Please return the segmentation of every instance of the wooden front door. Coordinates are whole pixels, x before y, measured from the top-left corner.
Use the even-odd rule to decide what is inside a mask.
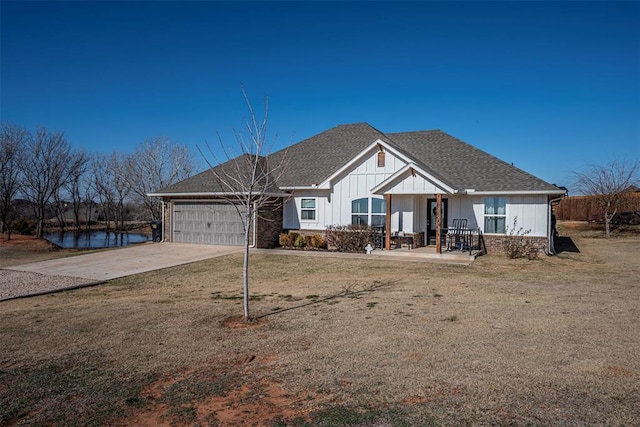
[[[436,209],[437,203],[435,198],[433,199],[428,199],[427,229],[426,244],[431,245],[436,245]],[[447,218],[447,199],[442,199],[442,228],[446,227],[448,223]]]

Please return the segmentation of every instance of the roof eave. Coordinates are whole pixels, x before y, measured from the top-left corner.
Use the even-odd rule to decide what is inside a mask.
[[[222,197],[239,196],[243,196],[247,194],[246,192],[190,192],[188,193],[148,193],[147,196],[152,197]],[[257,192],[253,194],[266,196],[271,197],[286,197],[290,194],[283,192],[271,192],[259,193]]]
[[[458,194],[471,195],[562,195],[566,192],[562,190],[512,190],[508,191],[494,190],[480,190],[482,191],[471,189],[464,189],[457,191]]]

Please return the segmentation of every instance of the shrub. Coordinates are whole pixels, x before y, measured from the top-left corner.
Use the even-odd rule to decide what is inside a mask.
[[[329,247],[341,252],[364,252],[366,245],[373,243],[373,238],[374,228],[369,226],[349,225],[332,225],[327,227],[326,236],[326,243]]]
[[[289,248],[293,246],[293,241],[290,233],[281,233],[279,236],[279,243],[281,247]]]
[[[301,235],[298,234],[294,241],[293,246],[297,248],[302,248],[304,247],[306,243],[306,239],[305,236]]]
[[[525,231],[523,227],[517,228],[517,217],[514,217],[513,227],[509,228],[508,226],[505,232],[504,251],[508,258],[513,259],[526,257],[531,260],[533,259],[537,259],[538,255],[538,250],[532,240],[525,237],[527,235],[531,232],[531,229]]]
[[[289,232],[289,234],[291,241],[291,247],[295,246],[294,245],[294,242],[297,240],[300,235],[299,233],[295,232]]]
[[[314,249],[326,249],[326,242],[322,235],[318,234],[313,234],[315,235],[312,235],[307,243],[307,246]]]
[[[35,230],[35,224],[31,221],[24,218],[20,218],[12,223],[12,230],[17,233],[23,235],[32,235]]]

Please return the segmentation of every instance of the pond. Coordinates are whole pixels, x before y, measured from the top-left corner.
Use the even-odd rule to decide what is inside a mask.
[[[102,231],[87,232],[80,233],[66,232],[49,233],[44,235],[45,239],[58,246],[65,249],[92,249],[114,247],[123,247],[133,244],[146,242],[152,240],[149,236],[137,233],[118,233]]]

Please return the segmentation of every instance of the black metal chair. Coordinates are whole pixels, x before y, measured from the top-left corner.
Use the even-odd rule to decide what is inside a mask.
[[[373,243],[374,248],[379,249],[384,249],[385,243],[385,228],[383,227],[375,227],[373,236],[374,244]]]
[[[452,219],[452,226],[448,230],[447,236],[448,238],[448,242],[447,249],[450,251],[454,249],[459,250],[465,250],[469,245],[468,238],[470,235],[469,231],[467,228],[467,219]]]

